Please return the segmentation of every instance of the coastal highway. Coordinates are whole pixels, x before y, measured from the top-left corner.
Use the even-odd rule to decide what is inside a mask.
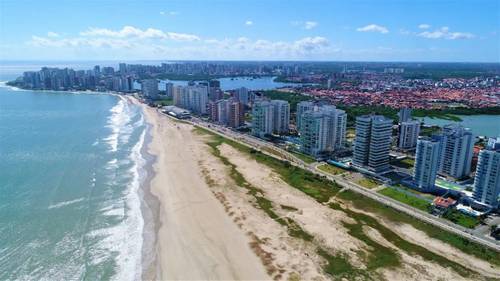
[[[294,155],[278,147],[273,144],[253,136],[237,132],[222,126],[207,122],[197,118],[192,118],[189,123],[200,126],[210,131],[248,146],[256,149],[270,156],[283,160],[288,160],[294,165],[315,174],[323,176],[345,188],[351,190],[383,204],[391,207],[398,211],[402,212],[422,221],[463,237],[469,240],[500,252],[500,243],[485,236],[441,218],[437,217],[388,197],[382,195],[373,190],[367,189],[353,182],[345,180],[339,175],[335,176],[317,169],[315,163],[309,164],[298,158]]]

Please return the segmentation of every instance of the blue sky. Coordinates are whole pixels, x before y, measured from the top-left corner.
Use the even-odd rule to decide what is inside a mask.
[[[196,1],[192,0],[172,1],[90,0],[52,1],[0,0],[0,60],[149,60],[153,59],[264,60],[341,60],[368,61],[445,61],[500,62],[500,0],[362,0],[340,1],[298,0]]]

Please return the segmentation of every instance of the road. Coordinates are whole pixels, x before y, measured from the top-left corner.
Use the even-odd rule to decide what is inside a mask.
[[[332,175],[317,169],[317,162],[308,164],[287,151],[278,147],[273,144],[253,136],[237,132],[221,126],[201,120],[197,118],[193,118],[188,122],[202,127],[215,133],[223,136],[256,149],[270,156],[283,160],[288,160],[294,165],[315,174],[323,176],[343,187],[363,195],[369,198],[423,221],[482,245],[500,252],[500,243],[487,237],[482,234],[455,224],[442,218],[436,217],[430,214],[380,194],[372,190],[363,187],[353,182],[344,180],[340,175]]]

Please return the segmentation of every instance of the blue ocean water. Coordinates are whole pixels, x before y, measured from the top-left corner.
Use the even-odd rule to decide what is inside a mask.
[[[0,86],[0,280],[106,280],[110,279],[121,280],[140,279],[143,221],[141,214],[141,196],[138,189],[144,174],[144,159],[141,154],[146,132],[146,126],[140,109],[121,97],[104,94],[40,92],[17,90]]]

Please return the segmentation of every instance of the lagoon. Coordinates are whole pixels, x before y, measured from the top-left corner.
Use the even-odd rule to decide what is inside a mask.
[[[453,121],[435,118],[426,117],[424,118],[418,118],[419,120],[423,120],[426,125],[432,125],[443,126],[447,124],[454,123],[459,123],[466,127],[470,128],[475,136],[480,136],[495,137],[500,136],[500,115],[457,115],[463,121]]]

